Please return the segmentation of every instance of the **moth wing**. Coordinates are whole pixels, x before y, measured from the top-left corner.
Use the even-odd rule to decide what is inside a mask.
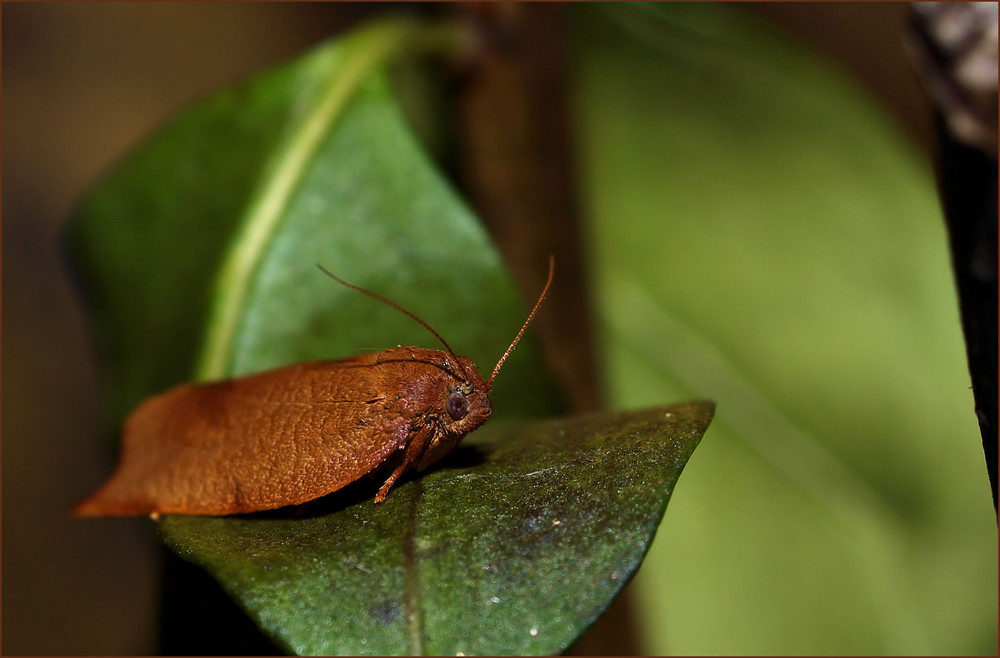
[[[116,515],[172,513],[217,515],[252,512],[301,503],[329,494],[369,473],[406,444],[410,429],[409,421],[386,391],[394,384],[384,380],[390,374],[361,358],[300,364],[239,379],[200,385],[182,385],[146,401],[127,419],[123,427],[120,462],[109,482],[73,510],[77,515]]]

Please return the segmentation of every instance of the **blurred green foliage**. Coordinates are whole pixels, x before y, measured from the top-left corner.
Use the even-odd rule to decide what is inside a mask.
[[[589,250],[607,397],[614,408],[635,408],[664,400],[708,396],[720,405],[716,423],[687,470],[662,531],[636,580],[646,653],[655,654],[997,654],[997,531],[973,408],[944,230],[929,166],[853,81],[735,6],[699,4],[581,5],[575,11],[575,111],[588,222]]]

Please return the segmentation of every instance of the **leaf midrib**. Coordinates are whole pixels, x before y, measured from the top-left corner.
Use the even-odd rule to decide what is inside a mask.
[[[325,88],[278,152],[271,170],[273,174],[251,202],[238,234],[221,264],[214,287],[213,302],[205,338],[195,371],[198,380],[220,379],[228,374],[234,339],[248,293],[252,276],[272,235],[276,232],[293,192],[323,139],[337,122],[355,92],[369,74],[384,65],[393,54],[401,50],[414,26],[410,21],[392,20],[374,24],[351,35],[336,45],[340,64],[326,82]]]
[[[419,477],[414,483],[413,491],[408,502],[407,516],[403,536],[403,544],[405,579],[405,596],[407,632],[409,652],[411,656],[418,656],[423,655],[422,621],[419,597],[418,562],[416,551],[416,533],[417,509],[423,494],[423,485]]]

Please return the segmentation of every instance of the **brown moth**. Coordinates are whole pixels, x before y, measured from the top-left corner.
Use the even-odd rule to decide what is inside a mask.
[[[414,347],[399,347],[338,360],[302,363],[244,377],[203,384],[183,384],[147,400],[128,416],[123,426],[119,463],[113,475],[101,488],[72,510],[77,516],[168,514],[222,515],[254,512],[303,503],[336,491],[385,464],[393,468],[374,498],[380,504],[395,481],[412,468],[422,471],[456,447],[463,437],[487,421],[492,410],[488,395],[497,372],[517,344],[547,294],[553,275],[553,262],[550,258],[548,279],[537,303],[486,381],[470,358],[457,355],[438,333],[412,313],[377,294],[348,283],[320,268],[341,284],[385,302],[416,320],[442,342],[447,351]]]

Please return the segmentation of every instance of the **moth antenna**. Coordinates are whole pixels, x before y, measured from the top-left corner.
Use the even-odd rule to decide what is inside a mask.
[[[554,256],[549,255],[549,269],[547,281],[538,299],[521,328],[510,345],[501,357],[495,366],[487,382],[487,389],[491,388],[492,384],[497,373],[502,365],[511,353],[519,341],[529,325],[547,294],[553,279],[554,271]]]
[[[409,310],[379,294],[372,291],[348,282],[340,278],[319,264],[316,266],[325,274],[340,284],[348,288],[366,295],[375,299],[403,313],[418,323],[426,329],[436,338],[437,338],[452,356],[467,381],[469,376],[457,355],[451,347],[443,337],[427,323]]]

